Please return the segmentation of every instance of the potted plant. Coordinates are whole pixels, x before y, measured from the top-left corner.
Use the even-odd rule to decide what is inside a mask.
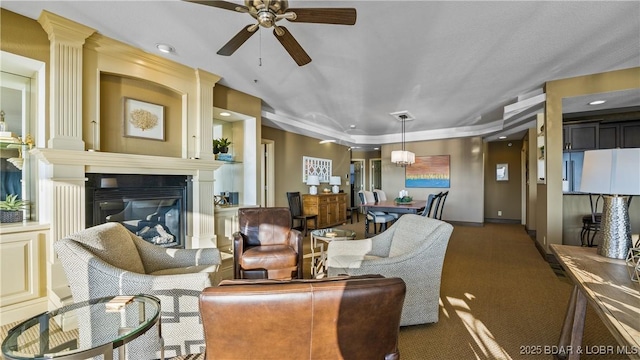
[[[23,210],[26,206],[28,202],[21,200],[17,199],[18,195],[12,194],[7,194],[5,201],[0,201],[0,223],[8,223],[21,222],[23,219]]]
[[[220,151],[220,141],[217,139],[213,139],[213,153],[214,155],[219,153]]]
[[[220,153],[228,153],[228,147],[232,144],[231,141],[228,140],[228,138],[221,138],[217,140],[218,142],[218,146]]]

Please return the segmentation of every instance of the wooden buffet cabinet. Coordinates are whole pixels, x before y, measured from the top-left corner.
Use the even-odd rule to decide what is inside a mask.
[[[314,215],[318,215],[318,228],[325,228],[346,223],[346,215],[347,193],[340,193],[336,194],[332,193],[329,194],[320,194],[314,195],[306,194],[302,195],[303,201],[303,210],[304,214]]]

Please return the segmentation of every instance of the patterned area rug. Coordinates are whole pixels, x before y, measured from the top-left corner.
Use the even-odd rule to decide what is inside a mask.
[[[537,251],[534,244],[522,226],[510,224],[486,224],[482,227],[456,226],[448,246],[443,268],[441,292],[440,318],[438,323],[404,327],[400,329],[399,344],[401,358],[405,360],[445,359],[524,359],[541,358],[524,353],[527,348],[556,346],[558,340],[572,286],[560,268],[550,265]],[[584,346],[617,346],[616,341],[593,310],[588,305],[583,340]],[[621,358],[613,354],[585,354],[580,359],[608,360]],[[171,358],[171,360],[204,360],[204,354],[193,354]],[[364,223],[342,225],[357,232],[357,238],[362,238]],[[310,259],[305,259],[305,277],[310,277]],[[4,339],[10,326],[2,326],[0,330],[0,339]],[[310,253],[308,236],[305,240],[305,253]]]

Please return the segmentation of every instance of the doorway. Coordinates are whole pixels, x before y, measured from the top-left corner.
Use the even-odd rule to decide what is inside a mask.
[[[365,171],[365,159],[352,159],[350,169],[350,176],[351,198],[351,206],[360,206],[360,202],[357,193],[361,190],[365,190],[365,182],[366,178]]]
[[[275,196],[274,192],[275,188],[275,174],[274,153],[275,141],[263,139],[261,145],[261,169],[260,198],[260,206],[272,207],[275,206]]]
[[[369,159],[370,169],[370,186],[369,190],[372,191],[375,189],[382,189],[381,176],[382,171],[381,170],[381,159],[379,158]]]

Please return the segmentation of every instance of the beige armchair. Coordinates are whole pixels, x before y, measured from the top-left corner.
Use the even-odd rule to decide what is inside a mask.
[[[328,276],[331,277],[343,274],[350,275],[380,274],[386,277],[398,277],[405,280],[407,291],[402,313],[401,326],[437,322],[439,313],[439,301],[442,267],[446,250],[453,226],[443,221],[412,214],[407,214],[402,216],[387,230],[369,239],[342,241],[334,241],[329,244],[327,254]]]
[[[195,249],[171,249],[153,245],[134,235],[119,223],[111,222],[86,229],[55,242],[54,246],[67,278],[75,302],[116,295],[150,294],[159,298],[161,302],[161,323],[164,346],[165,358],[186,354],[202,352],[204,348],[204,335],[198,307],[198,297],[202,290],[219,282],[217,272],[221,259],[218,249],[213,248]],[[142,359],[154,359],[159,358],[160,345],[157,340],[157,333],[151,331],[130,343],[129,358]]]

